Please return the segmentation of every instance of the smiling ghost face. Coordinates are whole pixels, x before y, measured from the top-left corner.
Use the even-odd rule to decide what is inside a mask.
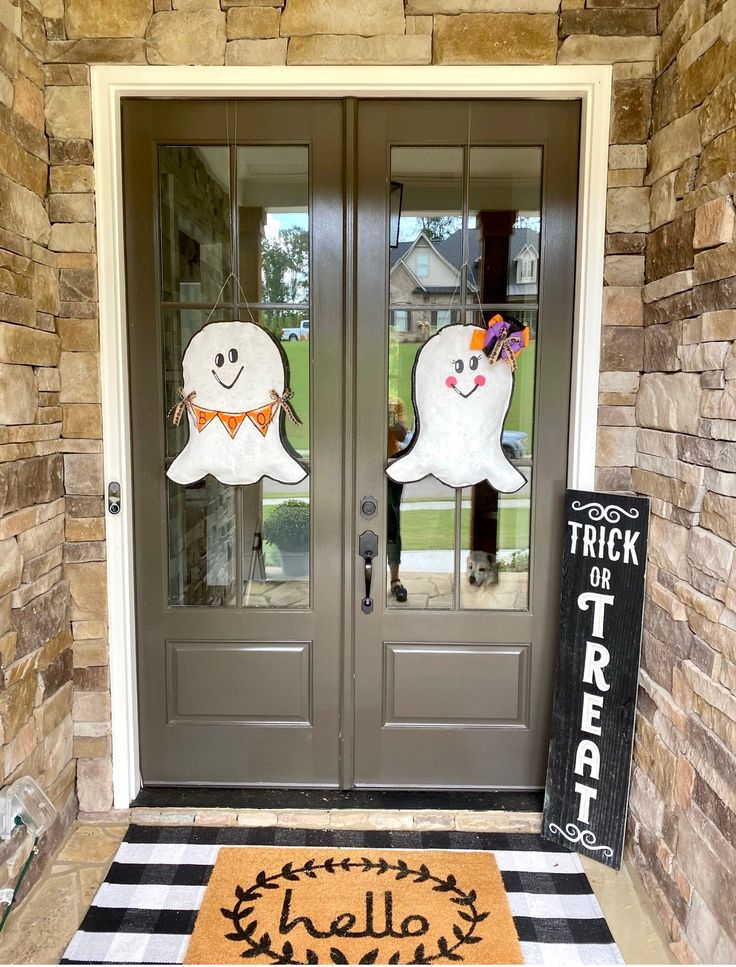
[[[445,378],[445,385],[464,399],[468,398],[480,388],[486,385],[486,378],[482,372],[478,372],[481,365],[481,360],[485,359],[482,353],[472,353],[466,357],[461,356],[451,361],[453,372]]]
[[[262,406],[269,401],[271,389],[282,394],[285,383],[285,375],[281,354],[269,334],[253,323],[240,321],[211,323],[205,326],[190,341],[183,359],[184,393],[196,392],[196,404],[205,408],[238,413]]]

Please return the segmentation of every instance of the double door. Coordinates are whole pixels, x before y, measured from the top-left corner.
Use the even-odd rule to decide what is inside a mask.
[[[556,643],[562,499],[566,475],[573,298],[579,113],[576,102],[472,101],[131,101],[123,102],[124,172],[141,760],[144,784],[409,788],[536,788],[544,783]],[[531,338],[518,358],[501,448],[524,482],[514,494],[499,493],[487,483],[452,489],[432,475],[400,486],[385,471],[422,433],[412,389],[414,359],[429,339],[447,326],[486,327],[497,313],[526,323]],[[223,482],[219,456],[235,437],[213,409],[201,430],[178,396],[187,379],[181,363],[191,341],[205,326],[232,320],[264,328],[283,361],[295,422],[282,407],[273,426],[304,478],[287,484],[266,476],[252,483]],[[180,452],[210,436],[199,479],[179,483],[167,476]],[[248,361],[226,346],[212,357],[212,377],[251,379]]]

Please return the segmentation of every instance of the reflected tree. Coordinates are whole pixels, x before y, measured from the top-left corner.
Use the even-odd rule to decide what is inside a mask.
[[[309,234],[307,230],[294,227],[279,230],[277,237],[263,239],[262,256],[264,291],[264,301],[271,303],[283,303],[294,304],[308,302],[309,296]],[[286,313],[274,312],[270,318],[271,325],[279,326],[293,324],[293,317]]]

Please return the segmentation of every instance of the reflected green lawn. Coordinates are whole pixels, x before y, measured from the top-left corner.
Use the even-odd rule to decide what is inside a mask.
[[[401,518],[402,550],[439,550],[452,549],[454,545],[454,511],[450,509],[422,509],[402,512]],[[498,547],[502,549],[528,548],[529,531],[528,508],[509,508],[501,511],[499,515],[499,524]],[[468,548],[469,542],[470,513],[463,513],[461,533],[461,547]]]
[[[302,422],[301,425],[294,425],[286,416],[285,421],[285,429],[288,440],[295,449],[303,453],[309,450],[310,407],[309,384],[309,370],[310,364],[309,341],[287,341],[282,344],[289,362],[290,378],[290,384],[293,394],[292,404],[295,412]]]

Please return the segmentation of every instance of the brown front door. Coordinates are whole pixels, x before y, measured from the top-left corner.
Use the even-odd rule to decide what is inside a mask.
[[[374,612],[365,615],[355,594],[355,785],[433,788],[532,788],[544,785],[556,643],[563,499],[566,476],[573,309],[579,111],[576,103],[488,102],[380,102],[361,103],[358,116],[357,330],[356,483],[360,492],[385,496],[381,514],[371,524],[408,597],[399,601],[389,582],[379,579]],[[501,447],[526,482],[514,494],[498,493],[486,483],[457,490],[428,477],[401,486],[385,479],[386,461],[407,445],[390,429],[398,411],[410,435],[431,433],[432,410],[419,414],[411,395],[411,374],[418,349],[443,326],[483,325],[498,313],[526,322],[532,338],[517,360],[513,393],[504,426]],[[467,352],[446,360],[448,378],[472,387],[479,354]],[[478,411],[471,436],[463,446],[484,458],[495,444]],[[466,455],[452,447],[453,426],[431,444],[453,461]],[[435,390],[439,410],[456,397],[443,380]],[[402,204],[398,230],[391,222],[391,193]],[[354,526],[358,533],[368,525],[357,513]],[[438,455],[439,469],[453,470]]]
[[[575,240],[578,109],[574,103],[434,101],[129,101],[123,106],[138,664],[142,774],[146,784],[519,788],[543,786],[550,707],[567,438]],[[501,446],[525,483],[513,496],[482,486],[454,490],[429,477],[400,487],[387,483],[385,468],[419,432],[410,388],[413,359],[426,340],[446,326],[486,321],[498,310],[526,321],[533,338],[519,361]],[[166,478],[194,429],[186,413],[177,427],[168,418],[183,382],[182,357],[191,339],[214,320],[257,323],[280,347],[300,425],[283,418],[285,445],[306,474],[299,482],[233,484],[219,466],[230,437],[216,419],[205,428],[223,436],[208,474],[185,481]],[[369,530],[377,536],[371,612],[364,612],[365,578],[358,538]],[[248,363],[229,352],[213,353],[212,374],[249,379]]]

